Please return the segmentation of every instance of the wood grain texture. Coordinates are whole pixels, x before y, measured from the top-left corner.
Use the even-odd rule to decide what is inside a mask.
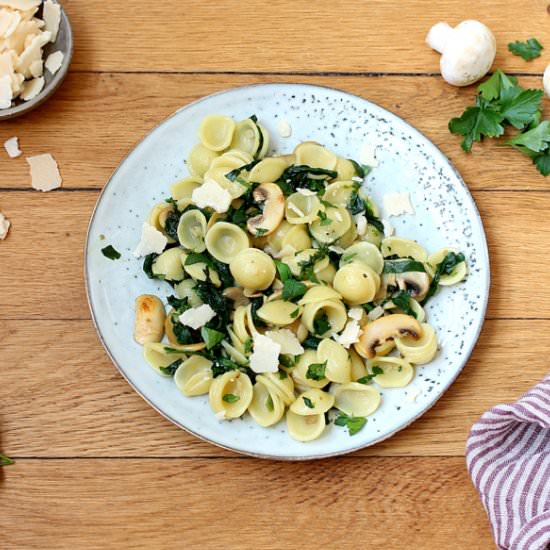
[[[17,318],[80,319],[89,317],[84,285],[82,255],[89,218],[98,196],[98,192],[58,192],[47,194],[35,192],[0,192],[0,208],[13,223],[9,237],[0,245],[0,265],[10,265],[9,269],[0,269],[0,288],[7,290],[1,294],[0,319]],[[528,268],[536,258],[550,257],[550,238],[546,229],[547,213],[550,209],[550,194],[542,192],[523,193],[478,191],[474,195],[483,218],[488,237],[492,266],[492,288],[488,312],[489,317],[509,318],[514,317],[550,318],[550,286],[541,284],[540,270]],[[130,251],[121,251],[128,257]],[[532,296],[536,288],[536,301]]]
[[[0,321],[0,353],[3,365],[10,365],[3,372],[0,396],[2,420],[3,447],[10,455],[28,457],[118,456],[183,457],[232,456],[227,452],[198,440],[169,423],[141,399],[118,373],[105,354],[89,321]],[[417,455],[462,455],[470,426],[484,411],[497,403],[512,401],[545,375],[550,346],[542,336],[550,331],[550,321],[487,321],[480,340],[465,370],[432,410],[408,428],[389,440],[356,454],[382,456]],[[420,382],[414,382],[426,392],[426,386]],[[404,401],[403,408],[412,406]],[[144,361],[143,368],[149,368]]]
[[[487,0],[481,3],[475,0],[433,2],[433,0],[371,0],[367,1],[341,0],[316,2],[313,10],[310,0],[276,1],[251,0],[247,2],[236,0],[201,1],[137,3],[129,10],[124,2],[91,2],[84,0],[66,0],[65,4],[77,37],[73,70],[128,71],[288,71],[311,72],[329,71],[376,72],[434,72],[439,70],[439,56],[425,44],[425,36],[434,23],[444,20],[454,25],[465,19],[479,19],[489,25],[497,37],[498,55],[494,65],[519,71],[542,71],[547,63],[543,57],[528,64],[507,52],[507,42],[536,36],[544,43],[550,43],[549,17],[546,0],[525,0],[515,3]]]
[[[401,548],[486,550],[492,546],[486,518],[460,458],[355,459],[348,458],[297,464],[252,460],[95,460],[21,461],[5,471],[1,498],[12,505],[4,507],[0,520],[0,534],[3,549],[108,549],[158,550],[178,548],[197,549],[231,548],[236,550],[286,548],[355,550],[363,544],[374,550]]]
[[[0,144],[13,135],[19,136],[22,149],[27,156],[47,152],[52,153],[59,164],[66,188],[101,188],[121,160],[148,131],[180,107],[208,94],[232,87],[269,82],[302,82],[337,87],[375,102],[404,118],[437,144],[456,166],[471,189],[546,190],[550,180],[537,172],[529,159],[512,149],[498,147],[495,141],[475,145],[472,153],[468,155],[460,149],[460,139],[450,134],[447,128],[448,121],[462,112],[466,105],[472,104],[475,92],[471,88],[461,89],[450,87],[438,77],[347,77],[252,75],[231,75],[115,74],[80,73],[70,75],[59,92],[47,103],[27,116],[3,123],[0,127]],[[30,188],[29,167],[23,157],[13,160],[2,153],[0,157],[0,188]],[[524,86],[540,87],[540,78],[526,77],[520,79]],[[544,99],[544,105],[549,113],[550,100]],[[359,143],[356,151],[364,144]]]

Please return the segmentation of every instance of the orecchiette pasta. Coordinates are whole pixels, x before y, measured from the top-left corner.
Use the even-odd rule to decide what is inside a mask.
[[[155,296],[143,295],[136,300],[135,341],[143,345],[144,360],[160,375],[173,378],[177,388],[187,397],[208,394],[209,405],[219,420],[237,418],[248,413],[255,422],[266,428],[279,423],[285,415],[289,436],[299,441],[308,442],[321,436],[329,424],[338,426],[359,416],[359,426],[380,408],[381,394],[377,388],[402,388],[415,377],[415,366],[429,364],[438,353],[438,340],[434,328],[426,322],[425,304],[440,287],[458,283],[468,275],[465,255],[448,247],[429,254],[418,242],[398,236],[385,236],[378,209],[361,185],[370,168],[338,155],[316,142],[302,142],[290,155],[268,156],[271,137],[255,116],[237,121],[225,115],[206,116],[199,128],[199,143],[186,153],[189,176],[173,184],[167,201],[152,206],[147,222],[167,238],[164,251],[146,256],[142,268],[149,278],[166,281],[175,291],[163,302]]]

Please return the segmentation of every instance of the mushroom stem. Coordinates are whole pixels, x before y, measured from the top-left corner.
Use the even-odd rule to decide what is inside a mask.
[[[448,40],[454,29],[448,24],[444,22],[441,22],[434,25],[430,30],[426,38],[427,44],[433,49],[441,54],[442,54],[444,50]]]

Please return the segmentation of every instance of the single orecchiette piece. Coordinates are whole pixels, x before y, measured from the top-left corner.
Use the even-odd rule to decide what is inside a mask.
[[[239,371],[229,371],[219,376],[212,381],[209,391],[209,402],[212,409],[216,414],[223,412],[223,418],[229,419],[241,417],[249,406],[252,400],[253,394],[253,388],[249,377],[245,374]]]
[[[204,357],[197,355],[192,355],[180,365],[174,375],[175,384],[182,393],[187,396],[195,396],[208,393],[213,377],[211,368],[212,362]]]

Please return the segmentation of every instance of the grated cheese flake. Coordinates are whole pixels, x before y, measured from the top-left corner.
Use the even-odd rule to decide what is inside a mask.
[[[5,216],[5,215],[0,212],[0,240],[4,240],[6,238],[11,224],[10,223]]]
[[[47,0],[44,2],[43,13],[43,17],[45,24],[45,29],[51,33],[51,42],[55,42],[59,29],[61,13],[60,5],[52,2],[51,0]]]
[[[283,138],[289,138],[292,134],[292,129],[288,121],[284,120],[280,120],[277,127],[278,129],[279,135]]]
[[[281,345],[268,337],[256,332],[253,337],[253,352],[250,357],[250,368],[256,373],[277,372],[279,363],[278,358],[281,351]]]
[[[154,253],[158,254],[162,253],[167,243],[167,237],[164,235],[153,226],[146,222],[144,222],[142,228],[141,240],[133,254],[137,258]]]
[[[4,142],[4,147],[7,153],[10,158],[15,158],[19,157],[22,153],[19,147],[18,141],[18,137],[13,136]]]
[[[182,313],[178,318],[183,325],[188,326],[195,330],[196,330],[204,326],[216,316],[216,312],[207,304],[202,304],[202,305],[191,308]]]
[[[25,158],[30,167],[31,180],[31,185],[34,189],[45,192],[58,188],[61,186],[62,181],[56,161],[49,153]]]
[[[57,51],[48,56],[46,60],[45,65],[46,69],[53,75],[61,68],[63,62],[64,56],[63,52]]]
[[[200,208],[211,208],[220,213],[224,213],[228,211],[232,202],[232,198],[229,192],[218,184],[215,180],[210,179],[206,179],[200,187],[194,189],[192,193],[192,201]]]
[[[405,214],[416,214],[410,201],[410,194],[407,192],[388,193],[383,196],[384,210],[387,216],[399,216]]]
[[[281,329],[266,331],[264,335],[280,345],[280,354],[296,355],[300,355],[304,353],[304,349],[294,332],[288,329]]]

